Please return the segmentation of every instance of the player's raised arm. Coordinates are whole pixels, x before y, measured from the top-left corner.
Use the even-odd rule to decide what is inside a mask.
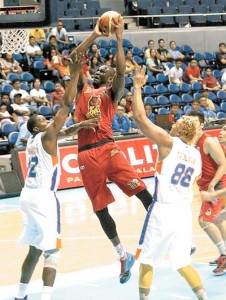
[[[166,131],[152,123],[147,117],[145,112],[144,105],[142,99],[142,86],[145,85],[146,81],[145,73],[146,69],[143,65],[142,68],[137,68],[135,72],[134,80],[133,85],[134,83],[134,87],[133,110],[133,114],[134,118],[138,125],[141,131],[150,139],[157,144],[160,151],[160,156],[161,156],[165,157],[168,153],[172,146],[172,138]]]

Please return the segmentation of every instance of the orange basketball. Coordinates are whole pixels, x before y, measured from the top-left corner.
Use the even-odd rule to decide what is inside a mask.
[[[100,17],[99,28],[100,32],[104,35],[106,36],[110,36],[114,34],[115,30],[115,22],[114,20],[118,21],[119,17],[121,16],[118,12],[114,11],[107,11]]]

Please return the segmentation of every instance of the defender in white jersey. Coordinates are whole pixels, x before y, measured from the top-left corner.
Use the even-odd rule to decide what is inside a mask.
[[[20,197],[20,204],[23,217],[24,226],[24,230],[18,244],[20,246],[25,245],[29,245],[29,250],[22,267],[22,272],[18,291],[15,299],[27,299],[27,287],[40,256],[44,251],[44,265],[42,277],[43,281],[43,287],[41,300],[47,300],[51,299],[52,292],[56,274],[57,259],[59,255],[59,248],[61,248],[60,231],[60,206],[55,194],[59,182],[60,172],[57,139],[71,134],[75,134],[80,128],[90,128],[98,125],[98,119],[87,120],[76,124],[64,130],[60,130],[64,124],[77,93],[77,85],[82,63],[82,56],[76,57],[76,53],[74,53],[73,61],[70,61],[71,81],[66,91],[59,109],[55,117],[53,122],[49,123],[42,115],[33,115],[28,121],[27,126],[32,135],[29,139],[27,145],[26,153],[28,172],[25,180],[25,184]]]
[[[146,83],[145,73],[146,69],[142,66],[141,70],[137,69],[134,78],[134,92],[133,109],[134,117],[141,131],[158,146],[158,158],[156,166],[154,199],[147,214],[142,231],[136,256],[140,261],[139,290],[140,300],[147,300],[150,290],[153,274],[153,267],[158,266],[168,253],[173,268],[179,272],[185,279],[191,287],[198,299],[203,300],[207,299],[199,274],[191,265],[190,249],[192,233],[192,223],[191,202],[193,197],[192,186],[196,178],[201,172],[201,158],[199,152],[195,149],[193,145],[198,133],[197,120],[186,117],[179,119],[173,126],[177,128],[178,137],[171,137],[166,131],[152,123],[146,116],[142,100],[141,88]]]

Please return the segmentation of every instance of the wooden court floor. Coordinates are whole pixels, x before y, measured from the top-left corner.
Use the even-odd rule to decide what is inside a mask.
[[[57,192],[62,205],[61,213],[63,245],[59,262],[58,272],[64,274],[113,264],[117,262],[117,256],[111,244],[107,239],[101,229],[98,221],[92,210],[90,202],[83,188],[79,188]],[[22,230],[20,212],[18,206],[18,198],[0,201],[0,263],[1,267],[0,278],[0,287],[17,284],[19,280],[21,265],[28,248],[16,248],[16,242]],[[109,209],[116,222],[119,235],[124,246],[129,252],[135,252],[145,215],[145,211],[139,201],[136,197],[128,198],[113,184],[109,185],[117,201],[110,205]],[[210,260],[217,257],[218,253],[215,247],[200,227],[197,220],[200,206],[200,200],[196,189],[194,189],[194,200],[192,204],[193,212],[193,241],[197,248],[197,252],[193,256],[193,262],[207,263]],[[32,280],[40,279],[43,261],[41,257]],[[145,181],[150,191],[153,192],[153,179],[148,177]],[[120,265],[118,271],[120,271]]]

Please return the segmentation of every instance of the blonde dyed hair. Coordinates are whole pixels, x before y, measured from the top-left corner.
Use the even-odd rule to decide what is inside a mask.
[[[194,144],[197,138],[199,131],[198,122],[198,118],[190,118],[186,116],[183,117],[177,121],[177,125],[178,135],[186,144]]]

